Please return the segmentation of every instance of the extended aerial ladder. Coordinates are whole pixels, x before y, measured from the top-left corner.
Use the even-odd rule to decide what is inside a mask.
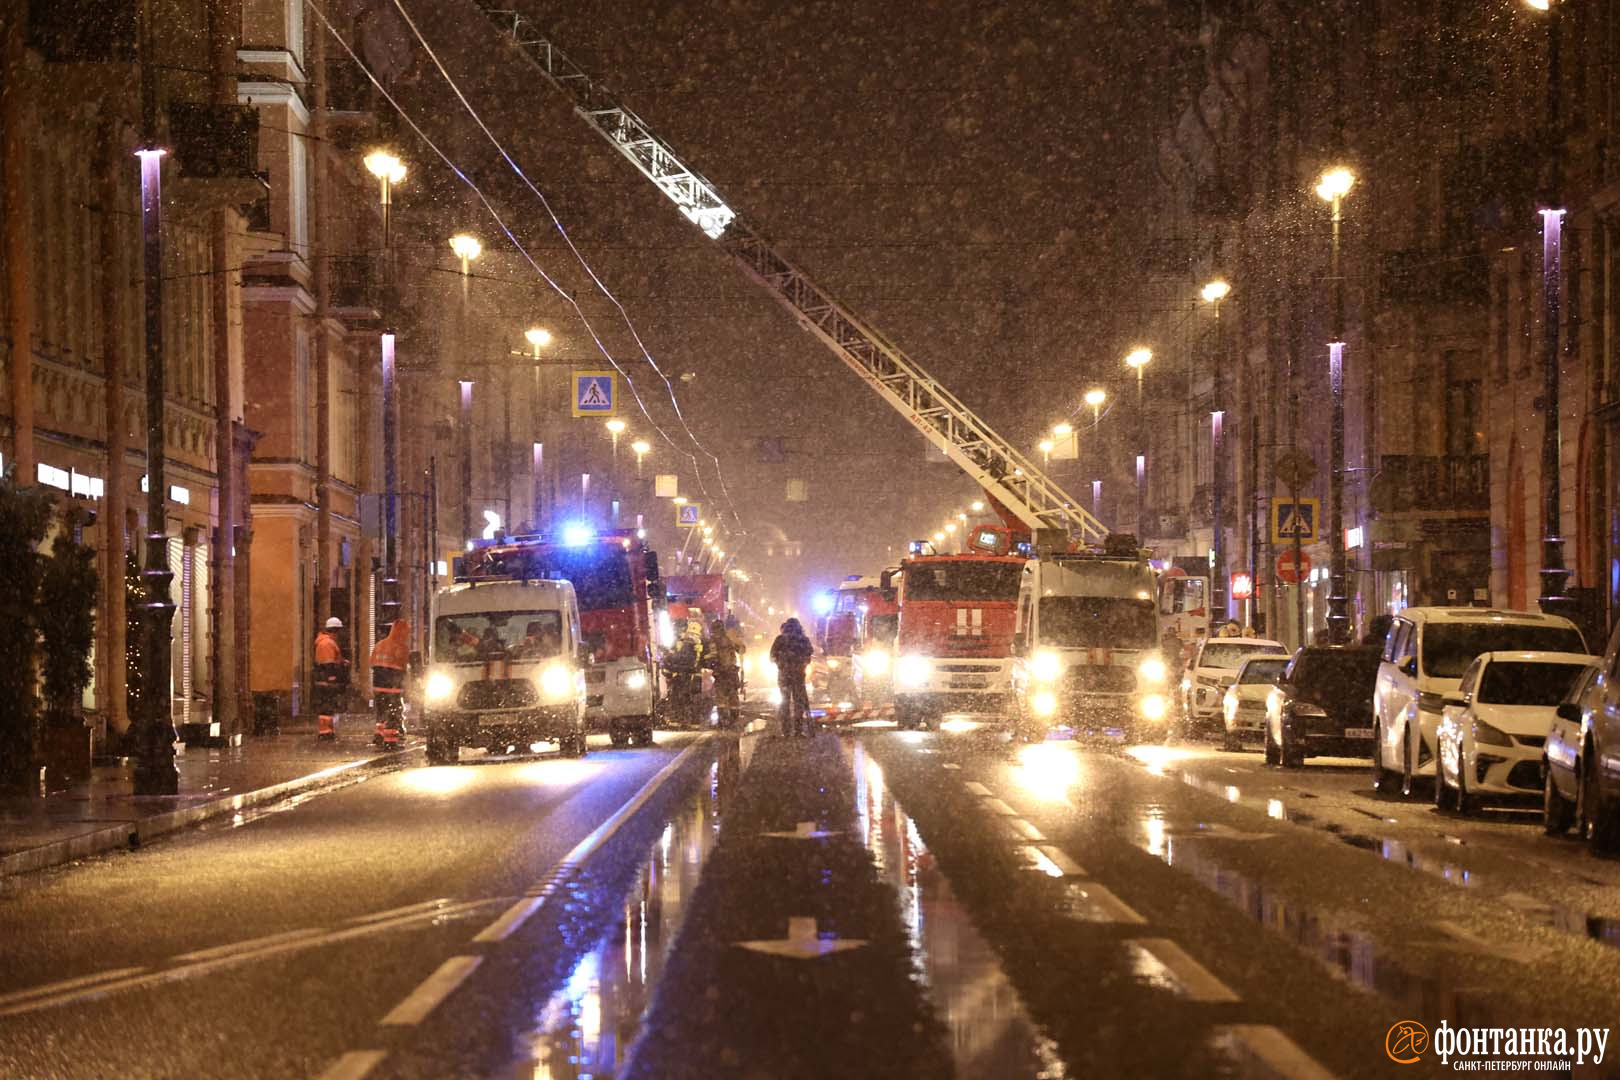
[[[530,18],[486,0],[474,0],[518,51],[537,66],[545,79],[572,99],[577,113],[699,227],[852,370],[984,490],[1009,524],[1028,531],[1060,529],[1082,543],[1100,542],[1107,531],[1098,520],[893,343],[872,328],[780,254],[762,234],[740,218],[709,181],[683,161],[669,145],[561,51]]]

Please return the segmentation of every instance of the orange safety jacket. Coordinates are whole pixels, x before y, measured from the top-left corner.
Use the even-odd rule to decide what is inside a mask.
[[[409,622],[402,618],[393,622],[388,635],[376,642],[371,653],[373,689],[379,693],[401,694],[404,688],[404,675],[409,659]]]

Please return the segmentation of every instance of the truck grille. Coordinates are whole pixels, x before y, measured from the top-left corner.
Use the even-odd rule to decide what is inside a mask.
[[[504,680],[482,680],[470,682],[464,685],[458,697],[458,708],[471,711],[525,708],[536,704],[536,693],[533,683],[526,679],[508,679]]]
[[[988,663],[941,663],[937,665],[937,670],[942,673],[977,674],[993,674],[1001,667],[998,661]]]
[[[1073,692],[1109,693],[1130,693],[1136,691],[1136,674],[1130,668],[1112,665],[1076,665],[1069,668],[1066,674],[1066,687]]]

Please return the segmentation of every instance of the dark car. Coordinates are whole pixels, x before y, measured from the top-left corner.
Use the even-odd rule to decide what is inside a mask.
[[[1309,755],[1371,756],[1373,741],[1373,695],[1382,651],[1377,646],[1355,645],[1351,646],[1314,646],[1300,649],[1289,664],[1266,708],[1265,762],[1298,768]]]

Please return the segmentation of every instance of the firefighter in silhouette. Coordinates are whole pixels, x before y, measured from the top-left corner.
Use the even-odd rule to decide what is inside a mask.
[[[397,749],[401,744],[405,729],[403,723],[405,678],[410,656],[409,627],[407,619],[399,618],[391,625],[389,633],[373,646],[370,658],[375,715],[374,743],[388,749]]]
[[[714,620],[710,627],[710,645],[703,663],[713,671],[715,700],[721,723],[727,725],[735,724],[740,717],[740,694],[742,683],[742,649],[728,633],[722,620]]]
[[[344,694],[349,682],[349,663],[338,637],[344,626],[340,618],[333,616],[327,620],[314,642],[315,680],[313,703],[318,714],[318,740],[335,740],[335,720],[342,708]]]
[[[814,648],[797,619],[789,619],[781,625],[781,631],[770,648],[770,658],[777,668],[779,688],[781,696],[780,718],[783,735],[808,735],[812,733],[806,684],[806,670],[814,654]]]

